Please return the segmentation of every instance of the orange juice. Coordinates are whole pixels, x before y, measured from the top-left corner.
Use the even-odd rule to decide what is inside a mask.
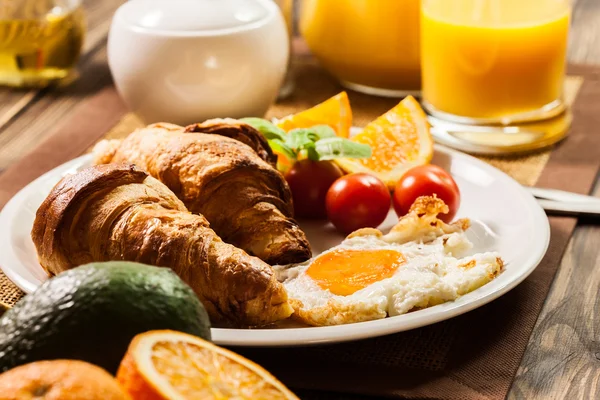
[[[300,18],[300,30],[312,52],[327,70],[348,86],[357,89],[369,89],[408,92],[420,90],[419,16],[420,12],[420,0],[303,0]]]
[[[526,115],[561,103],[570,15],[569,1],[563,0],[424,0],[421,23],[423,76],[423,97],[430,108],[450,115],[477,119],[510,120],[511,116]]]

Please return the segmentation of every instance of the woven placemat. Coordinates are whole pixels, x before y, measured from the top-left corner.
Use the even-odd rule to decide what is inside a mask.
[[[560,242],[550,250],[548,257],[555,263],[541,266],[532,277],[509,295],[467,315],[413,331],[365,341],[302,350],[292,349],[237,349],[244,354],[264,364],[294,388],[352,392],[367,394],[419,398],[423,397],[444,398],[501,398],[508,388],[540,307],[574,224],[569,221],[553,226],[553,234]],[[65,122],[50,139],[19,163],[0,176],[0,180],[9,181],[13,187],[9,191],[16,192],[18,183],[23,185],[36,176],[23,177],[23,167],[39,160],[39,150],[53,148],[72,142],[75,132],[64,133],[70,129],[85,130],[87,144],[79,149],[82,154],[97,138],[121,138],[143,123],[133,115],[122,110],[108,113],[109,120],[119,121],[109,130],[100,131],[96,118],[88,118]],[[268,117],[281,117],[316,104],[339,92],[343,89],[309,58],[299,60],[296,66],[297,86],[293,96],[274,106],[269,113]],[[532,185],[536,183],[556,154],[563,154],[570,146],[559,147],[560,152],[544,151],[527,155],[483,159],[507,173],[523,184]],[[395,105],[398,100],[377,98],[350,92],[355,125],[362,126]],[[8,308],[23,294],[0,274],[0,302]],[[522,326],[514,327],[514,321],[505,321],[506,315],[496,321],[487,319],[484,326],[473,325],[473,315],[504,314],[507,303]],[[583,81],[582,91],[586,92],[585,80],[572,76],[567,83],[567,100],[575,100]],[[590,174],[594,167],[590,166],[583,185],[570,187],[568,181],[559,181],[556,187],[586,192],[592,180]],[[73,157],[67,155],[65,160],[58,157],[36,168],[42,172]],[[487,343],[497,335],[505,337],[506,343]],[[475,354],[465,351],[465,341],[472,342]],[[515,301],[514,292],[524,296],[528,293],[533,297]],[[321,394],[313,396],[310,391],[303,391],[307,398],[326,398]],[[298,360],[300,370],[296,369],[285,360]],[[589,109],[583,115],[575,110],[577,118],[589,118]],[[585,144],[578,127],[576,142]],[[498,358],[499,364],[489,362],[489,356]],[[96,104],[87,104],[85,110],[95,109]],[[481,332],[481,338],[472,338],[473,332]],[[367,371],[369,375],[368,381],[359,373]],[[587,96],[600,95],[587,89]],[[115,93],[108,93],[108,97],[114,102]],[[477,354],[484,349],[490,354]],[[545,177],[544,185],[551,186]],[[553,163],[555,169],[562,163]],[[555,232],[555,226],[563,229]],[[324,380],[318,377],[330,377]]]
[[[24,293],[16,286],[0,271],[0,314],[6,310],[14,305],[19,300],[23,297]]]

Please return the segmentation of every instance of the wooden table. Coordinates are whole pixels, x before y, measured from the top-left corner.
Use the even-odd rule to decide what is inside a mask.
[[[600,299],[598,292],[600,276],[595,265],[600,265],[600,226],[588,221],[581,221],[569,246],[538,321],[508,398],[548,399],[553,398],[567,399],[594,398],[600,396]],[[84,0],[88,16],[88,35],[80,67],[82,78],[73,85],[64,89],[44,90],[22,90],[0,89],[0,172],[27,153],[49,133],[58,124],[78,107],[83,99],[88,98],[112,83],[106,60],[106,37],[112,14],[124,0]],[[575,0],[569,60],[575,63],[600,64],[600,0]],[[597,183],[596,194],[600,195],[600,188]]]

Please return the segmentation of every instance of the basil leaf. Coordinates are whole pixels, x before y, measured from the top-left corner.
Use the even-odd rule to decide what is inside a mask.
[[[309,142],[302,147],[301,153],[304,157],[309,159],[313,161],[319,161],[319,156],[316,150],[316,143],[314,142]]]
[[[335,132],[330,126],[326,125],[317,125],[310,128],[310,130],[311,130],[318,135],[319,139],[331,138],[335,138],[337,136]]]
[[[309,129],[301,128],[297,128],[299,129],[294,129],[288,132],[286,140],[286,144],[291,148],[299,151],[305,148],[312,143],[313,144],[319,139],[316,133]]]
[[[334,138],[328,138],[320,140],[316,143],[316,151],[318,154],[320,160],[329,160],[339,158],[369,158],[372,153],[371,148],[369,145],[357,143],[340,137],[336,137]]]
[[[269,144],[272,150],[273,150],[284,155],[291,160],[295,160],[297,159],[297,155],[295,151],[284,143],[284,142],[279,139],[273,139],[268,141]]]
[[[300,128],[294,129],[287,133],[269,121],[261,118],[244,118],[239,121],[245,122],[261,132],[268,141],[273,150],[282,154],[293,161],[297,160],[299,155],[314,161],[323,160],[329,160],[339,158],[367,158],[371,156],[371,150],[370,146],[354,142],[343,138],[337,137],[335,132],[329,125],[317,125],[310,128]]]
[[[287,136],[285,132],[274,124],[267,120],[260,118],[243,118],[239,120],[257,129],[267,140],[278,139],[285,142]]]

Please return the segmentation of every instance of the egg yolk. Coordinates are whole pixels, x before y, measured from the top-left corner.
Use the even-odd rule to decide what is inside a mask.
[[[345,296],[350,295],[378,281],[391,277],[395,272],[406,260],[400,252],[389,250],[349,250],[345,249],[329,252],[319,257],[311,264],[306,273],[311,278],[322,288],[336,295]]]

